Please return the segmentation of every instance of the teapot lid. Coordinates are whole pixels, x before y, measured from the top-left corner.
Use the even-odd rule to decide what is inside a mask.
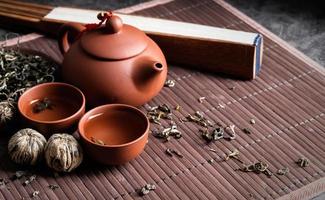
[[[102,26],[93,30],[84,32],[80,39],[80,43],[82,47],[86,52],[99,58],[117,60],[129,58],[137,55],[144,51],[147,47],[148,39],[145,34],[145,33],[134,27],[129,25],[123,24],[121,18],[115,15],[111,15],[106,18],[106,23]],[[100,15],[98,15],[99,20],[100,19]],[[99,25],[104,21],[102,21]]]

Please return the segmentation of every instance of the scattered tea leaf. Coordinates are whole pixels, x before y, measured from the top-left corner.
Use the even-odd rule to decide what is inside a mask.
[[[165,87],[170,87],[170,88],[175,86],[175,80],[169,80],[171,79],[167,80],[166,80],[164,84]]]
[[[146,195],[151,191],[155,190],[156,188],[157,187],[153,184],[146,184],[146,185],[142,187],[139,191],[139,195],[142,196]]]
[[[105,145],[105,144],[102,140],[92,137],[91,136],[91,141],[92,141],[97,144],[101,145]]]
[[[38,196],[40,192],[36,190],[36,191],[33,192],[31,196],[33,198],[37,197]]]
[[[175,108],[176,111],[180,111],[181,109],[180,105],[177,105]]]
[[[236,149],[232,151],[225,157],[225,161],[229,160],[231,158],[238,158],[239,154],[240,154],[239,150]]]
[[[203,103],[203,101],[207,98],[205,97],[199,97],[198,99],[199,103]]]
[[[247,134],[251,134],[252,133],[250,129],[248,128],[243,128],[242,131]]]
[[[232,140],[234,140],[236,138],[235,125],[230,125],[226,127],[225,130],[229,135],[229,137],[227,137],[227,139]]]
[[[36,179],[36,175],[32,175],[26,179],[23,183],[23,187],[24,186],[28,185]]]
[[[236,87],[237,86],[233,86],[229,87],[230,90],[234,90]]]
[[[299,158],[298,161],[295,162],[301,167],[305,167],[309,166],[310,163],[308,159],[306,158]]]
[[[263,173],[269,177],[271,177],[273,175],[271,171],[267,168],[270,166],[266,163],[262,162],[256,162],[256,163],[249,165],[244,165],[240,170],[244,172],[255,172],[256,174]]]
[[[212,122],[205,118],[203,114],[204,113],[202,113],[198,111],[196,111],[193,115],[189,114],[184,121],[186,121],[186,120],[190,122],[193,122],[201,126],[206,127],[211,127],[213,126]]]
[[[171,109],[165,104],[164,104],[157,106],[153,107],[149,110],[147,114],[149,121],[156,124],[161,125],[161,124],[160,120],[163,119],[172,120],[172,114]]]
[[[224,108],[226,107],[224,105],[219,103],[218,106],[223,109]]]
[[[3,188],[7,187],[5,186],[10,182],[6,180],[7,179],[1,178],[0,179],[0,189]]]
[[[214,149],[210,148],[207,150],[214,152],[218,152]]]
[[[210,164],[214,163],[214,159],[209,159],[208,162]]]
[[[211,132],[210,130],[210,133],[208,129],[202,130],[199,131],[202,132],[202,136],[204,140],[205,139],[208,142],[216,141],[223,138],[224,136],[224,129],[221,127],[218,127],[214,128]]]
[[[290,168],[286,167],[282,169],[279,169],[277,172],[278,175],[287,175],[285,174],[289,173],[289,169]]]
[[[170,127],[166,128],[161,131],[153,132],[155,137],[165,139],[165,141],[169,141],[171,137],[174,137],[176,139],[180,139],[182,137],[182,133],[178,130],[176,125],[174,124]]]
[[[50,184],[48,187],[52,190],[58,189],[59,187],[59,186],[54,184]]]
[[[172,157],[173,155],[173,153],[171,149],[169,148],[167,148],[165,152],[166,152],[166,154]]]
[[[255,122],[256,124],[255,119],[250,119],[250,124],[255,124]]]
[[[174,154],[181,158],[183,158],[183,155],[178,151],[173,149],[167,148],[165,152],[166,152],[166,154],[172,157]]]
[[[39,113],[47,109],[48,109],[52,110],[55,105],[54,105],[50,99],[46,98],[45,98],[41,100],[40,100],[37,102],[36,103],[33,107],[33,113]]]

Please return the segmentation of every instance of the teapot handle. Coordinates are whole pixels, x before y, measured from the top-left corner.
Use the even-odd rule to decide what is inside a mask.
[[[59,31],[59,47],[62,54],[65,54],[69,49],[71,44],[77,40],[81,33],[85,28],[86,27],[79,23],[67,23],[62,26]]]

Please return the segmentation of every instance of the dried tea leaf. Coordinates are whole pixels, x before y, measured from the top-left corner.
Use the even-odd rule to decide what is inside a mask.
[[[104,145],[106,144],[101,140],[93,137],[91,137],[91,141],[92,141],[97,144]]]
[[[250,119],[250,124],[255,124],[255,122],[256,124],[255,119]]]
[[[0,102],[6,102],[10,101],[14,108],[16,108],[17,101],[21,94],[27,89],[35,85],[42,83],[49,82],[53,82],[55,78],[54,77],[57,68],[56,64],[48,60],[36,55],[26,54],[18,50],[0,48]],[[17,109],[10,110],[8,106],[4,106],[8,109],[0,109],[0,121],[6,123],[13,118],[8,116],[10,116],[16,113]]]
[[[243,128],[242,131],[247,134],[251,134],[252,133],[250,129],[248,128]]]
[[[183,158],[183,155],[178,151],[173,149],[167,148],[165,152],[166,152],[166,154],[172,157],[174,155],[179,156],[177,157]]]
[[[47,109],[51,109],[49,110],[53,109],[54,105],[55,106],[50,99],[46,98],[43,99],[38,101],[33,107],[33,113],[39,113]]]
[[[198,99],[199,103],[203,103],[203,101],[207,98],[205,97],[199,97]]]
[[[309,166],[310,163],[308,159],[306,158],[299,158],[298,161],[295,162],[301,167],[305,167]]]
[[[178,130],[176,125],[174,123],[172,126],[164,129],[162,131],[154,132],[154,135],[155,137],[165,139],[165,141],[169,141],[171,137],[174,137],[176,139],[180,139],[182,137],[182,133]]]
[[[28,185],[36,179],[36,175],[32,175],[26,179],[23,183],[23,187],[24,186]]]
[[[146,195],[151,191],[155,190],[156,188],[157,187],[153,184],[146,184],[146,185],[142,187],[139,191],[139,195],[142,196]]]
[[[290,171],[288,167],[284,167],[286,168],[280,169],[277,171],[278,176],[279,175],[287,175],[285,174],[289,173],[289,171]]]
[[[0,189],[3,188],[7,187],[5,186],[10,182],[6,180],[7,179],[1,178],[0,179]]]
[[[257,174],[263,173],[269,177],[270,177],[274,174],[268,169],[269,165],[267,163],[261,162],[256,162],[256,163],[249,165],[244,165],[240,170],[244,172],[253,172]]]
[[[175,86],[175,80],[169,80],[171,79],[167,80],[166,80],[164,84],[165,87],[170,87],[170,88]]]
[[[52,190],[54,190],[60,188],[59,186],[54,184],[50,184],[48,187]]]
[[[38,196],[40,192],[36,190],[37,191],[34,191],[31,195],[32,198],[34,198]]]

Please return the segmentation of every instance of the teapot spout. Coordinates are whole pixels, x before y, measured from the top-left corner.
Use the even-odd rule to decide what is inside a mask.
[[[154,70],[152,71],[159,72],[163,71],[164,67],[162,63],[160,62],[155,61],[153,62],[152,62],[150,67]]]

